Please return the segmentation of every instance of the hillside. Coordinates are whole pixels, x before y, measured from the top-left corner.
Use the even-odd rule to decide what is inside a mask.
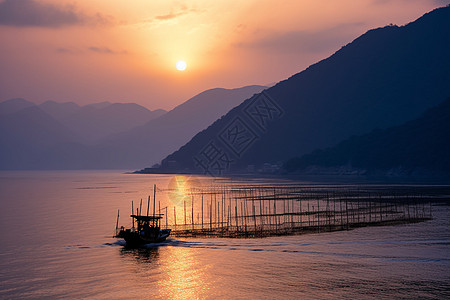
[[[301,157],[292,159],[286,162],[285,169],[289,172],[310,170],[319,168],[350,167],[364,172],[368,171],[372,173],[380,172],[399,172],[399,175],[417,175],[431,173],[437,173],[450,175],[450,97],[448,99],[436,107],[427,111],[419,118],[402,125],[382,130],[375,130],[369,134],[353,137],[342,142],[334,147],[322,150],[317,150]]]
[[[382,130],[375,130],[371,133],[360,136],[355,136],[340,143],[334,147],[322,150],[317,150],[301,157],[288,160],[285,165],[285,169],[290,172],[302,170],[313,167],[322,167],[326,168],[348,166],[353,168],[371,171],[387,171],[396,169],[408,174],[424,172],[436,172],[450,174],[450,127],[450,97],[448,99],[436,107],[428,110],[419,118],[401,125]]]
[[[266,162],[273,163],[309,153],[315,149],[330,147],[351,136],[367,133],[376,128],[385,128],[401,124],[418,117],[426,110],[438,104],[450,94],[450,11],[450,6],[435,10],[404,26],[389,26],[369,31],[342,48],[330,57],[281,82],[255,97],[249,99],[197,135],[189,142],[164,160],[162,169],[217,174],[224,170],[235,171],[246,169],[248,165],[261,166]],[[207,151],[213,150],[217,153],[213,158]]]
[[[190,140],[195,134],[204,129],[210,124],[249,97],[260,92],[267,87],[254,85],[233,89],[218,88],[207,90],[191,98],[160,117],[132,130],[111,137],[98,145],[100,152],[105,151],[109,156],[103,160],[102,167],[107,168],[114,165],[121,168],[138,168],[142,166],[150,166],[161,161],[168,153],[171,153]]]

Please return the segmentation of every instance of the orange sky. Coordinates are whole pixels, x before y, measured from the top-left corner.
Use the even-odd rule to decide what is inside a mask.
[[[450,3],[445,0],[307,0],[283,1],[255,0],[248,1],[216,0],[173,1],[167,0],[69,0],[0,0],[0,101],[16,97],[22,97],[38,103],[48,100],[61,102],[72,101],[81,104],[104,101],[119,102],[136,102],[150,109],[162,108],[170,109],[205,89],[216,87],[233,88],[253,84],[267,84],[285,79],[333,53],[341,47],[369,29],[392,23],[402,25],[414,20],[432,9]],[[188,66],[184,72],[177,71],[175,65],[178,60],[185,60]]]

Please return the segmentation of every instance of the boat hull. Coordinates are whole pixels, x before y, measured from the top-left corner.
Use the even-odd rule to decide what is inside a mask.
[[[165,241],[170,234],[171,229],[162,229],[164,230],[159,230],[158,234],[148,235],[143,234],[142,232],[126,230],[121,230],[117,236],[115,237],[119,238],[123,238],[126,242],[126,246],[138,246],[147,244],[152,243],[159,243]]]

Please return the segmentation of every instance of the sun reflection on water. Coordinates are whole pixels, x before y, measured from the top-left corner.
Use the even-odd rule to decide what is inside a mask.
[[[171,202],[175,205],[181,207],[185,204],[189,206],[191,205],[191,201],[192,191],[200,187],[200,181],[192,176],[188,176],[178,175],[173,177],[170,181],[168,185],[169,190],[168,192],[168,196]]]
[[[210,265],[206,264],[200,260],[198,250],[187,247],[159,246],[155,247],[133,249],[121,248],[120,255],[132,264],[128,265],[133,268],[136,274],[135,283],[143,288],[145,286],[148,292],[142,295],[163,299],[195,299],[206,298],[215,279],[210,272]],[[134,294],[130,290],[129,295]]]
[[[172,247],[168,247],[162,256],[161,265],[163,276],[157,283],[162,297],[166,299],[194,299],[205,298],[208,294],[208,290],[214,279],[210,277],[208,270],[210,266],[202,264],[199,260],[195,249]]]

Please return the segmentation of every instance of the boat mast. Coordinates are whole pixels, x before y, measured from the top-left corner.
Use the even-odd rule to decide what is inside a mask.
[[[119,221],[119,209],[118,211],[116,225],[116,236],[117,234],[118,227]]]

